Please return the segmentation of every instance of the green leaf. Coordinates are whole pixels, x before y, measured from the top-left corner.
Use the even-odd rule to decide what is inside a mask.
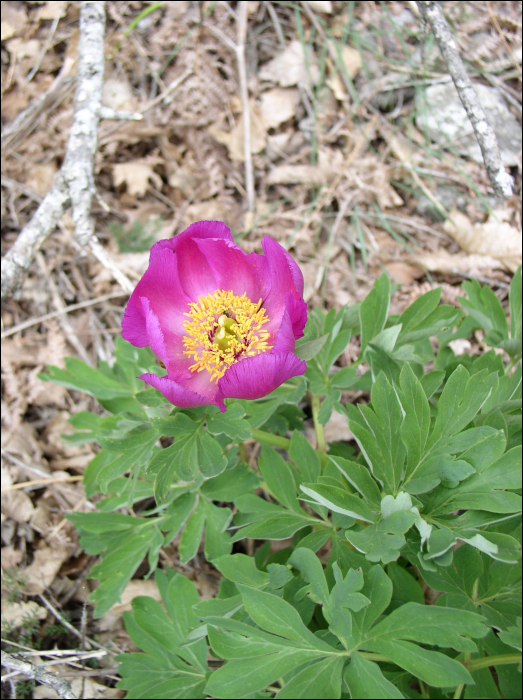
[[[244,538],[280,540],[286,539],[305,527],[317,524],[322,522],[312,517],[302,516],[284,511],[283,512],[268,516],[252,524],[242,528],[232,537],[232,541],[235,542]]]
[[[401,438],[407,450],[406,476],[408,476],[418,464],[423,456],[430,427],[430,411],[429,404],[422,386],[414,374],[409,364],[405,363],[401,372],[400,379],[401,394],[400,399],[405,415],[400,430]]]
[[[433,431],[428,442],[428,448],[433,447],[437,442],[460,432],[473,419],[497,384],[497,373],[489,373],[486,369],[471,376],[463,365],[459,365],[447,381],[438,403],[438,412]]]
[[[302,360],[308,361],[316,357],[323,348],[330,335],[327,333],[317,338],[301,343],[297,343],[294,353]]]
[[[179,558],[181,564],[185,564],[193,558],[196,554],[202,537],[206,514],[204,502],[202,498],[194,511],[187,521],[186,525],[182,533],[179,546]]]
[[[100,371],[91,367],[79,359],[68,356],[65,360],[66,371],[52,365],[48,367],[49,374],[40,374],[39,377],[45,381],[50,381],[72,389],[76,389],[102,400],[123,397],[132,397],[133,391],[129,386],[122,384],[106,375]]]
[[[103,616],[119,599],[126,586],[155,540],[158,532],[151,521],[150,527],[140,529],[134,534],[123,533],[124,537],[120,539],[119,543],[114,545],[104,557],[101,563],[94,566],[88,577],[99,579],[101,583],[90,596],[90,600],[97,604],[94,616],[97,618]],[[70,515],[70,519],[74,521]]]
[[[221,556],[213,561],[214,566],[221,572],[223,576],[236,583],[242,583],[252,587],[258,588],[265,587],[269,582],[270,577],[268,573],[263,572],[257,569],[253,558],[242,554]]]
[[[419,297],[402,313],[397,322],[402,325],[402,334],[405,335],[408,333],[420,328],[425,320],[437,307],[441,298],[442,288],[438,287],[424,294]]]
[[[347,406],[350,412],[349,426],[353,433],[372,471],[373,476],[383,482],[386,493],[394,493],[398,485],[403,471],[404,461],[406,451],[400,437],[400,427],[403,420],[402,408],[395,390],[385,375],[381,373],[373,385],[371,395],[372,407],[359,404],[359,414],[355,407]]]
[[[318,455],[307,440],[299,431],[295,430],[292,435],[289,451],[289,455],[291,459],[297,467],[301,476],[300,482],[316,482],[317,479],[321,472],[321,467]]]
[[[522,329],[522,267],[520,265],[511,282],[509,295],[511,323],[511,334],[512,338],[521,340],[523,336]]]
[[[368,505],[375,508],[379,508],[381,503],[381,496],[380,491],[375,481],[372,477],[367,467],[361,464],[345,459],[342,457],[329,455],[330,460],[347,480],[360,494],[364,498]]]
[[[332,647],[319,639],[305,626],[297,610],[286,601],[270,593],[248,587],[241,584],[236,585],[242,596],[246,610],[253,621],[263,629],[274,634],[298,643],[302,646],[322,652],[332,652]]]
[[[153,419],[153,425],[164,434],[176,437],[174,443],[157,454],[151,461],[147,469],[147,473],[156,474],[155,485],[155,497],[158,504],[163,503],[167,497],[172,483],[175,478],[185,481],[192,481],[199,472],[206,478],[215,476],[223,472],[227,465],[227,461],[218,442],[205,431],[201,422],[197,423],[193,421],[184,414],[179,413],[174,416],[163,419]]]
[[[364,647],[369,650],[385,655],[392,662],[403,668],[430,685],[437,687],[452,687],[462,683],[473,683],[472,678],[466,668],[457,661],[439,652],[426,650],[408,641],[389,641],[381,639],[370,642],[365,642]]]
[[[376,516],[359,496],[353,495],[342,489],[335,486],[320,484],[301,484],[300,489],[313,500],[313,502],[324,506],[335,512],[370,523],[375,522]]]
[[[385,565],[399,558],[400,550],[405,544],[404,533],[408,531],[419,516],[409,511],[401,510],[395,512],[387,518],[358,532],[353,530],[346,530],[345,535],[349,542],[359,551],[365,553],[367,560],[374,562],[382,561]]]
[[[252,437],[251,428],[248,422],[243,419],[245,413],[241,405],[237,403],[228,406],[225,413],[217,412],[207,419],[207,428],[209,433],[216,435],[223,433],[229,437],[235,442],[242,442]]]
[[[329,375],[330,384],[332,388],[347,389],[354,385],[358,381],[359,377],[357,374],[357,367],[353,365],[354,366],[345,367],[333,374]]]
[[[226,531],[232,519],[233,514],[230,508],[217,506],[204,498],[204,503],[206,512],[205,519],[205,541],[204,552],[205,556],[208,561],[213,561],[221,556],[229,554],[232,548],[232,542],[230,534]]]
[[[311,662],[318,656],[318,652],[311,649],[307,650],[299,649],[297,650],[281,651],[277,653],[246,660],[237,660],[228,662],[212,674],[205,688],[205,693],[215,698],[243,698],[264,689],[274,681],[302,664]]]
[[[357,652],[352,652],[350,664],[346,669],[344,673],[344,679],[350,691],[351,698],[374,700],[376,698],[391,699],[402,698],[404,697],[398,689],[384,677],[380,667],[375,663],[365,658]]]
[[[300,547],[294,551],[287,563],[300,570],[305,580],[310,584],[307,588],[307,592],[309,593],[311,600],[322,605],[328,605],[329,599],[329,591],[321,563],[317,556],[309,549]]]
[[[291,510],[299,514],[303,513],[296,495],[296,487],[289,463],[283,460],[283,458],[271,447],[264,445],[261,452],[261,458],[259,461],[259,468],[263,478],[268,488],[275,497],[285,506]]]
[[[326,699],[336,699],[341,697],[341,673],[346,659],[342,657],[330,657],[313,663],[304,668],[289,681],[284,686],[275,697],[279,699],[304,699],[309,698]]]
[[[477,280],[463,282],[462,287],[467,294],[468,298],[461,298],[460,303],[478,323],[480,327],[487,331],[495,330],[499,332],[501,339],[508,339],[508,327],[505,312],[499,300],[492,290],[487,285],[481,286]]]
[[[360,307],[361,335],[361,354],[363,354],[369,342],[383,330],[388,313],[390,298],[390,283],[387,275],[384,272],[375,282],[373,288],[362,303]]]
[[[478,649],[475,644],[469,637],[478,638],[485,636],[489,629],[483,625],[484,618],[474,613],[458,609],[442,608],[432,605],[422,605],[413,602],[409,602],[394,611],[371,629],[367,639],[384,639],[392,641],[399,639],[415,641],[420,643],[454,648],[458,651],[474,652]]]
[[[130,691],[130,696],[147,700],[168,700],[172,698],[200,698],[204,696],[205,674],[193,673],[182,671],[163,660],[147,654],[137,653],[121,654],[114,658],[119,664],[118,671],[123,679],[117,683],[117,687]]]

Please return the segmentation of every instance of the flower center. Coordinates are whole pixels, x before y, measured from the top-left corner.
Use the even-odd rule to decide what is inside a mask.
[[[242,357],[253,356],[271,349],[267,342],[271,334],[261,328],[269,321],[265,309],[261,308],[261,298],[256,305],[244,293],[241,297],[234,295],[232,291],[217,290],[212,294],[199,298],[197,303],[190,303],[191,311],[185,314],[190,318],[183,325],[187,335],[183,337],[184,354],[194,358],[195,363],[189,368],[191,372],[199,372],[206,369],[211,373],[211,379],[218,381],[229,367]]]

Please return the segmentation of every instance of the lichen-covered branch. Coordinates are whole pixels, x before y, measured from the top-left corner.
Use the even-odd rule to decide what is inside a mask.
[[[27,661],[21,660],[10,654],[3,651],[1,653],[1,664],[5,667],[25,675],[29,678],[39,682],[52,688],[60,698],[75,700],[77,696],[72,692],[70,683],[66,679],[60,678],[44,670],[42,666],[33,664]]]
[[[480,147],[487,172],[495,193],[499,197],[509,198],[513,192],[513,181],[502,162],[495,132],[488,122],[484,111],[468,75],[439,2],[418,1],[417,5],[424,20],[428,23],[434,34],[436,41],[445,60],[449,71],[471,124]]]
[[[135,285],[117,267],[100,245],[94,233],[94,224],[91,214],[91,204],[95,190],[93,174],[94,162],[98,144],[98,123],[103,112],[102,97],[104,61],[105,1],[86,0],[82,3],[80,17],[79,61],[73,120],[66,154],[62,168],[53,185],[31,220],[24,228],[2,262],[1,294],[3,299],[21,288],[27,271],[36,252],[51,233],[67,207],[71,204],[77,242],[83,247],[88,247],[102,264],[106,266],[124,289],[130,293]]]

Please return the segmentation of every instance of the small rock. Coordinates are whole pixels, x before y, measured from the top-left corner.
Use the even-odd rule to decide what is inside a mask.
[[[431,85],[416,96],[416,106],[418,114],[416,121],[418,128],[434,141],[445,147],[451,147],[479,163],[483,163],[482,155],[471,124],[463,107],[456,89],[453,83]],[[522,144],[521,128],[517,120],[508,109],[500,93],[494,88],[476,83],[474,87],[489,122],[496,134],[503,163],[507,166],[518,165]]]

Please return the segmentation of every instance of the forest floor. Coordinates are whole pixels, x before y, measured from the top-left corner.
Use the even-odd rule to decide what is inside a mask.
[[[248,24],[244,53],[248,95],[243,100],[237,61],[238,2],[107,2],[105,106],[142,113],[141,121],[101,121],[94,173],[99,198],[92,204],[97,236],[121,271],[135,283],[146,270],[151,243],[177,234],[197,220],[224,220],[246,252],[259,251],[261,238],[269,234],[291,251],[304,273],[306,302],[326,309],[361,302],[383,270],[395,284],[390,312],[398,313],[432,286],[443,286],[443,302],[459,305],[462,280],[474,278],[491,286],[505,307],[510,279],[521,260],[521,92],[522,20],[520,2],[444,2],[444,10],[473,83],[489,93],[504,163],[514,178],[516,195],[502,204],[496,199],[467,121],[458,114],[458,129],[452,132],[458,97],[431,33],[423,28],[415,2],[247,2]],[[101,619],[93,621],[88,597],[94,583],[86,577],[94,559],[80,549],[76,532],[63,514],[94,509],[96,503],[85,498],[80,477],[95,453],[92,445],[66,446],[60,435],[74,431],[67,420],[72,413],[93,408],[94,400],[37,378],[48,364],[63,366],[64,356],[73,355],[91,364],[111,359],[127,297],[110,272],[76,242],[71,214],[65,214],[35,256],[21,291],[2,305],[2,637],[29,649],[78,649],[83,635],[123,651],[135,648],[124,629],[121,615],[135,595],[157,595],[154,582],[141,580],[146,569],[139,570],[117,606]],[[2,256],[10,248],[50,188],[64,160],[72,118],[79,31],[80,2],[12,2],[2,3],[2,178],[1,182]],[[90,665],[77,665],[74,690],[85,697],[123,697],[111,654]],[[197,557],[184,571],[196,582],[204,598],[215,594],[218,573]],[[339,440],[348,438],[345,421],[335,413],[325,432]],[[18,685],[16,697],[53,697],[49,688]],[[245,163],[243,120],[248,109],[251,126],[251,153]],[[462,350],[484,351],[480,332],[473,339],[460,341]],[[359,353],[351,343],[341,362],[348,365]],[[250,191],[244,173],[252,166],[255,192]]]

